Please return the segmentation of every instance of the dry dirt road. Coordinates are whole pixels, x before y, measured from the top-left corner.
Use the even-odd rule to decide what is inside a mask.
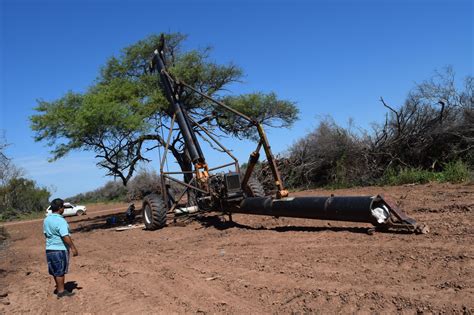
[[[236,215],[233,224],[224,221],[222,217],[209,215],[180,226],[174,225],[152,232],[136,229],[118,232],[104,223],[115,212],[122,213],[127,206],[113,205],[90,207],[88,216],[68,218],[80,255],[73,258],[67,279],[69,288],[77,292],[75,296],[58,300],[53,294],[54,285],[47,273],[43,249],[44,243],[40,221],[6,226],[11,237],[9,243],[0,252],[0,313],[10,314],[21,313],[226,313],[440,313],[472,314],[474,306],[474,257],[473,238],[474,185],[430,184],[426,185],[395,187],[375,187],[346,190],[301,192],[299,196],[311,194],[362,195],[382,193],[401,203],[401,208],[414,218],[431,226],[431,233],[424,235],[378,233],[366,235],[366,226],[360,224]]]

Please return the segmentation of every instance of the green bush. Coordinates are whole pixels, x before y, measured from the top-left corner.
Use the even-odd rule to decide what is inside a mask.
[[[30,214],[41,213],[46,209],[49,203],[50,192],[45,188],[38,187],[34,181],[22,177],[18,178],[13,178],[5,185],[0,187],[0,221],[4,221],[18,218],[29,217]]]
[[[385,185],[396,185],[411,184],[415,183],[422,184],[435,180],[435,173],[417,168],[404,168],[399,171],[392,169],[388,169],[383,178],[382,179],[381,183]]]
[[[10,207],[8,207],[3,204],[1,204],[0,207],[0,222],[8,221],[12,219],[16,219],[17,218],[19,213],[14,209]]]
[[[461,161],[455,161],[443,165],[442,171],[438,172],[431,171],[418,168],[405,168],[398,171],[393,168],[388,169],[379,183],[385,185],[399,185],[416,183],[417,184],[422,184],[435,181],[438,182],[442,182],[459,183],[464,182],[470,179],[471,174],[467,164]]]
[[[156,171],[152,170],[141,169],[130,181],[129,179],[127,186],[123,186],[122,182],[112,181],[107,182],[104,186],[100,187],[95,190],[83,193],[67,198],[68,201],[75,203],[85,203],[108,202],[123,202],[142,199],[146,195],[152,193],[161,193],[161,180]],[[179,187],[180,192],[183,187]],[[171,187],[175,186],[172,182]]]
[[[108,181],[105,185],[99,188],[89,192],[81,193],[72,197],[65,198],[68,201],[74,203],[86,203],[109,202],[121,202],[127,200],[126,196],[127,192],[126,187],[124,187],[122,183],[117,181]]]
[[[468,166],[463,162],[459,160],[458,161],[447,163],[444,165],[442,175],[440,179],[440,181],[444,182],[459,183],[464,182],[470,179],[470,172]]]

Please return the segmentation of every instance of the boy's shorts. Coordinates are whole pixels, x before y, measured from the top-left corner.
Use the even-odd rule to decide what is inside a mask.
[[[46,255],[48,267],[49,274],[56,277],[60,277],[68,273],[69,257],[69,252],[65,250],[46,250]]]

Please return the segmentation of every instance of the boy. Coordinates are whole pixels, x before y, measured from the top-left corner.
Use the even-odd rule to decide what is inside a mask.
[[[69,234],[69,227],[67,222],[62,216],[64,209],[64,200],[57,198],[52,201],[50,206],[52,213],[45,218],[43,225],[43,231],[46,238],[46,255],[49,274],[53,276],[56,284],[56,292],[58,298],[75,295],[73,294],[75,293],[65,290],[64,286],[65,280],[65,275],[68,271],[69,259],[69,251],[70,249],[75,257],[79,254]]]

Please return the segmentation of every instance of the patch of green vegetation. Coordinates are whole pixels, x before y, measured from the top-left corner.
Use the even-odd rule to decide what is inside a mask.
[[[427,183],[435,179],[435,173],[429,171],[416,168],[404,168],[399,171],[392,169],[388,169],[381,180],[381,184],[386,185],[399,185],[415,183],[422,184]]]
[[[31,220],[35,219],[44,218],[45,216],[45,212],[35,212],[33,213],[28,213],[22,214],[16,218],[20,221],[25,220]]]
[[[345,182],[338,182],[330,183],[326,185],[322,186],[326,189],[344,189],[356,187],[359,186],[356,184],[347,182],[343,181]],[[314,188],[318,188],[320,187],[316,187]]]
[[[0,221],[9,221],[21,219],[37,218],[44,214],[45,210],[49,204],[48,200],[51,194],[46,188],[40,187],[32,180],[21,177],[15,177],[8,180],[6,184],[0,187]]]
[[[46,215],[45,214],[42,210],[41,212],[20,213],[4,213],[0,214],[0,222],[23,221],[26,220],[30,220],[42,218]]]
[[[444,182],[459,183],[467,181],[472,179],[472,175],[466,163],[459,161],[447,163],[444,166],[444,167],[440,181]]]
[[[386,185],[421,184],[424,184],[430,182],[439,182],[462,183],[470,180],[471,174],[467,165],[462,160],[443,164],[443,170],[439,172],[432,171],[419,168],[404,168],[398,171],[392,168],[387,170],[379,184]]]

